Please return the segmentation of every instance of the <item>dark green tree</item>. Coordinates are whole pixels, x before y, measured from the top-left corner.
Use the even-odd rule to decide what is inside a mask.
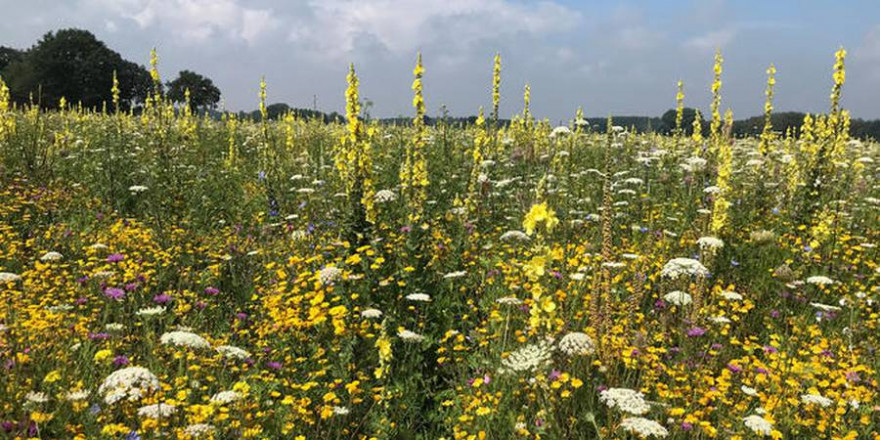
[[[658,128],[661,132],[669,134],[673,132],[675,128],[676,110],[674,109],[668,109],[661,117],[662,126]],[[693,132],[693,124],[696,114],[695,108],[685,107],[682,113],[682,127],[684,134],[690,136]],[[703,127],[706,125],[704,119],[701,123]]]
[[[177,78],[167,84],[168,88],[167,97],[176,103],[181,104],[185,102],[185,92],[188,88],[190,92],[190,104],[192,109],[214,109],[219,101],[221,94],[219,89],[213,84],[212,80],[197,73],[188,70],[184,70],[179,73]]]
[[[72,105],[80,103],[87,108],[97,109],[112,102],[112,77],[115,70],[120,84],[120,99],[123,110],[143,101],[150,84],[149,73],[141,66],[123,59],[120,54],[110,49],[90,32],[78,29],[66,29],[45,34],[36,45],[9,63],[1,73],[7,78],[13,99],[20,103],[28,102],[30,94],[45,108],[56,108],[62,96]]]

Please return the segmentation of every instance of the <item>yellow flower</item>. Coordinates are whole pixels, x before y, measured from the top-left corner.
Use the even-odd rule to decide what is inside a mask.
[[[112,356],[113,351],[108,349],[104,349],[95,353],[94,357],[94,361],[96,362],[100,362],[105,360]]]
[[[548,233],[560,222],[558,221],[553,210],[548,208],[546,203],[542,203],[533,205],[523,221],[523,226],[528,235],[533,235],[538,225],[543,223]]]
[[[57,370],[53,370],[45,376],[43,382],[48,384],[49,383],[53,383],[59,380],[60,380],[61,376],[60,372]]]

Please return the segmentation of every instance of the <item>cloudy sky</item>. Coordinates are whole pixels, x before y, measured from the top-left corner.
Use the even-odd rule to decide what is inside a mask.
[[[658,115],[674,105],[675,83],[680,77],[685,83],[687,106],[708,107],[713,49],[720,47],[724,54],[723,108],[731,107],[737,118],[761,114],[766,67],[773,61],[778,69],[776,107],[780,110],[823,111],[827,106],[834,50],[843,45],[848,51],[844,104],[857,117],[880,118],[880,3],[876,0],[735,0],[629,1],[521,0],[0,0],[0,45],[27,48],[48,30],[69,27],[87,28],[126,58],[147,65],[150,47],[158,47],[162,75],[168,79],[187,68],[211,77],[223,93],[227,109],[255,109],[260,75],[267,77],[270,102],[286,102],[297,107],[311,107],[316,97],[319,110],[343,110],[346,69],[354,61],[361,79],[362,96],[374,102],[373,116],[411,115],[411,72],[417,51],[422,50],[426,66],[425,93],[431,115],[444,103],[453,115],[475,114],[479,106],[490,106],[491,58],[496,51],[503,55],[502,116],[509,116],[520,110],[523,84],[531,84],[533,113],[557,121],[568,119],[579,105],[591,116],[614,114]]]

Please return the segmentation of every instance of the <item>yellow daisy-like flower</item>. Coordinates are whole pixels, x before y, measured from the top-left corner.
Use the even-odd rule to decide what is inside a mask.
[[[549,208],[546,203],[542,203],[533,205],[523,221],[523,226],[526,232],[530,236],[534,234],[538,225],[543,223],[547,231],[550,232],[559,222],[553,210]]]

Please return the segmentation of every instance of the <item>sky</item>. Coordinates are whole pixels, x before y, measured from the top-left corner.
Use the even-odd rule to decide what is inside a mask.
[[[731,108],[737,119],[762,114],[767,68],[772,61],[777,69],[775,109],[818,112],[827,110],[835,49],[847,48],[847,78],[842,103],[857,118],[880,118],[880,0],[693,0],[687,1],[455,0],[0,0],[0,45],[28,48],[49,30],[72,27],[87,29],[125,58],[146,65],[151,47],[158,48],[160,71],[166,81],[185,68],[209,76],[220,89],[227,110],[250,110],[257,107],[260,77],[265,75],[270,103],[283,101],[291,106],[341,112],[344,108],[345,76],[350,62],[355,64],[361,84],[361,97],[372,101],[371,116],[383,117],[411,115],[412,70],[418,50],[422,52],[426,69],[424,90],[429,114],[436,115],[444,104],[452,116],[474,115],[480,106],[491,107],[492,56],[502,54],[502,118],[521,112],[523,85],[530,84],[532,114],[556,122],[567,121],[580,105],[588,116],[621,115],[659,115],[675,105],[676,81],[684,81],[686,106],[708,109],[714,50],[720,48],[724,57],[722,108]]]

